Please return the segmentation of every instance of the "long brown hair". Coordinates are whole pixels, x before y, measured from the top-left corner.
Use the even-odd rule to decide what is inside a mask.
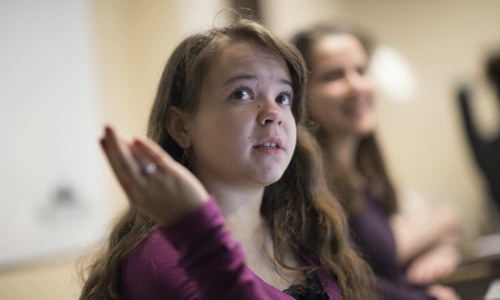
[[[356,150],[355,158],[357,167],[366,181],[368,190],[378,199],[387,215],[392,215],[397,209],[396,195],[386,170],[382,155],[380,150],[374,133],[373,132],[362,137]],[[364,33],[346,25],[320,24],[309,29],[296,34],[292,39],[292,42],[302,54],[310,72],[315,72],[312,68],[313,52],[315,46],[319,41],[325,37],[337,34],[348,34],[358,39],[369,57],[373,49],[373,43]],[[327,164],[326,173],[328,183],[333,193],[339,197],[348,214],[355,214],[361,211],[364,205],[363,194],[364,191],[359,191],[347,177],[345,172],[339,162],[331,159],[324,159]],[[311,117],[311,114],[307,114],[306,123],[311,132],[315,135],[320,145],[324,146],[325,142],[325,133]]]
[[[166,112],[171,105],[177,107],[186,112],[192,113],[196,111],[199,99],[203,77],[209,67],[210,59],[225,40],[248,41],[254,42],[274,52],[285,61],[293,81],[294,98],[292,102],[292,111],[297,123],[297,146],[291,162],[281,179],[265,188],[261,209],[261,213],[266,221],[272,237],[276,262],[285,267],[299,270],[305,273],[315,270],[301,258],[305,255],[318,262],[331,276],[336,278],[344,300],[371,299],[370,283],[368,278],[369,268],[354,252],[349,245],[346,222],[342,208],[330,194],[322,173],[322,166],[319,149],[314,139],[300,122],[303,117],[303,98],[306,82],[306,68],[300,53],[290,44],[273,36],[269,31],[254,21],[246,19],[237,19],[229,26],[213,29],[205,33],[191,36],[182,42],[173,53],[164,70],[149,121],[148,135],[166,150],[173,158],[182,163],[183,150],[169,135],[165,127]],[[131,207],[114,228],[107,250],[90,268],[90,274],[79,299],[119,299],[121,267],[126,258],[155,230],[156,225],[149,219],[139,214]],[[289,248],[301,264],[297,267],[287,266],[284,262],[285,253]]]

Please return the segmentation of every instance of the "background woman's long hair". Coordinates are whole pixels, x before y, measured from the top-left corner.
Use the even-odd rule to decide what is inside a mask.
[[[305,65],[299,52],[288,43],[276,38],[267,30],[256,22],[246,19],[236,19],[232,25],[189,37],[180,44],[171,56],[163,73],[149,122],[148,136],[157,142],[175,159],[182,163],[183,150],[169,135],[165,127],[166,112],[171,105],[191,113],[195,112],[200,95],[202,78],[210,66],[211,59],[225,41],[251,41],[273,51],[285,60],[293,81],[294,98],[292,102],[292,110],[298,126],[297,146],[290,164],[279,181],[265,188],[261,209],[261,213],[266,221],[272,237],[276,263],[288,268],[300,270],[306,274],[315,269],[302,259],[304,254],[321,264],[326,271],[337,279],[344,300],[372,299],[369,279],[370,269],[354,252],[349,245],[346,223],[342,208],[329,192],[322,173],[321,155],[314,139],[300,122],[303,115],[303,98],[306,81]],[[122,216],[112,232],[108,247],[105,251],[90,267],[90,273],[83,289],[80,299],[120,299],[120,287],[121,267],[127,258],[156,228],[155,223],[131,207],[126,214]],[[287,266],[285,262],[285,253],[290,250],[299,262],[299,266]]]
[[[388,217],[397,211],[397,204],[395,192],[390,180],[374,132],[362,137],[356,151],[355,157],[356,161],[356,165],[366,181],[368,190],[378,199]],[[349,34],[359,40],[369,57],[373,48],[372,41],[364,34],[360,31],[346,25],[325,24],[321,24],[299,33],[292,38],[292,42],[302,54],[310,72],[315,72],[312,68],[312,57],[315,45],[323,38],[329,36],[339,34]],[[364,208],[364,190],[361,191],[350,181],[340,163],[334,160],[329,159],[325,159],[326,165],[326,173],[328,184],[333,193],[338,197],[349,215],[358,213]],[[306,123],[310,131],[314,134],[321,146],[324,146],[325,140],[325,133],[308,113],[306,119]]]

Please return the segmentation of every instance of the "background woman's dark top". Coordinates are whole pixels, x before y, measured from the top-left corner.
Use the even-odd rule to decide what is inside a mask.
[[[353,215],[349,218],[349,224],[352,238],[355,248],[358,252],[371,266],[376,276],[376,288],[378,293],[382,299],[393,300],[430,300],[435,298],[426,295],[426,287],[414,285],[407,280],[404,271],[399,268],[396,261],[396,247],[394,235],[389,223],[389,218],[383,211],[377,200],[367,191],[365,198],[366,202],[366,206],[360,213]]]

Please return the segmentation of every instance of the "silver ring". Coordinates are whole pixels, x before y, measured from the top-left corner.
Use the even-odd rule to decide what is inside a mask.
[[[150,175],[154,174],[157,170],[157,165],[153,162],[152,162],[148,164],[142,169],[141,170],[141,174],[144,175]]]

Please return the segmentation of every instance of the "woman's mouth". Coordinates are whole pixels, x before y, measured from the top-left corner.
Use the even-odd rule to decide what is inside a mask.
[[[352,100],[346,103],[343,107],[343,109],[344,113],[351,117],[356,118],[358,118],[364,116],[367,112],[371,110],[371,104],[369,101],[358,99],[354,100]]]
[[[254,148],[267,149],[280,149],[279,145],[275,143],[265,143],[258,145],[254,146]]]
[[[283,144],[281,138],[277,137],[267,137],[258,141],[253,147],[255,149],[262,151],[271,151],[282,150],[283,148]]]

